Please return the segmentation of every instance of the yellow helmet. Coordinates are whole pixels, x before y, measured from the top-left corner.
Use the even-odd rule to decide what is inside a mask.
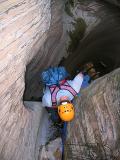
[[[74,117],[75,113],[74,112],[74,108],[72,103],[68,102],[65,102],[65,101],[61,103],[62,104],[58,106],[58,113],[61,119],[61,120],[66,121],[71,121]]]

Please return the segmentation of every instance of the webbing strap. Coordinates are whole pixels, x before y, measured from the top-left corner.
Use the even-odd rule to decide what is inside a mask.
[[[68,82],[66,82],[66,84],[60,86],[60,88],[64,90],[67,90],[74,96],[78,95],[77,94],[77,92],[70,86]]]
[[[56,101],[57,94],[60,89],[62,90],[66,90],[70,92],[73,96],[76,96],[77,94],[77,92],[71,87],[67,81],[66,80],[64,84],[60,84],[59,87],[55,85],[49,87],[51,94],[51,96],[52,106],[56,106],[57,104],[57,99]]]
[[[51,95],[52,106],[56,106],[57,104],[56,95],[57,97],[57,92],[59,91],[59,87],[55,86],[56,87],[50,87]]]

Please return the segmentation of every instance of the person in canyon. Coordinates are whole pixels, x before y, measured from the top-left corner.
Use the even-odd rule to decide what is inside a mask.
[[[52,67],[42,72],[42,80],[45,85],[45,88],[43,92],[42,102],[42,106],[45,107],[46,107],[47,110],[52,111],[53,115],[59,115],[59,118],[63,121],[71,121],[74,117],[74,107],[72,102],[75,96],[79,93],[83,80],[83,75],[81,72],[77,74],[73,80],[68,80],[69,75],[65,68],[63,67]]]

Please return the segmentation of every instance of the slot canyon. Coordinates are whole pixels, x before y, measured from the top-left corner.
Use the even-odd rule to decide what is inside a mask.
[[[41,72],[51,66],[64,66],[68,71],[72,77],[76,75],[77,71],[82,70],[83,66],[88,63],[92,63],[95,69],[98,74],[97,78],[93,79],[88,87],[80,91],[80,97],[76,97],[74,102],[75,108],[75,118],[72,122],[68,123],[66,141],[64,151],[64,160],[120,160],[120,83],[120,10],[120,2],[117,0],[59,0],[0,0],[0,74],[1,72],[0,81],[0,160],[61,160],[60,155],[55,151],[56,154],[50,158],[51,154],[46,157],[44,156],[41,139],[48,134],[47,132],[49,127],[48,120],[49,122],[48,114],[45,109],[41,104],[41,100],[43,93],[43,86],[40,77]],[[53,136],[51,140],[55,140]],[[42,133],[44,129],[46,132]]]

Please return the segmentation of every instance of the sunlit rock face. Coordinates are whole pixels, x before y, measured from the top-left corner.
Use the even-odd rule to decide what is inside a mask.
[[[65,148],[65,159],[68,159],[72,157],[73,159],[77,158],[81,160],[90,159],[95,159],[100,160],[104,159],[109,160],[117,159],[118,160],[120,159],[120,118],[119,114],[120,112],[120,103],[119,98],[120,100],[120,69],[118,69],[113,72],[99,79],[94,82],[87,88],[82,91],[81,92],[81,96],[75,100],[75,114],[76,112],[75,118],[72,122],[68,124],[68,131],[66,144]]]
[[[18,107],[21,100],[22,100],[23,94],[25,88],[24,83],[25,85],[25,76],[26,66],[31,60],[36,55],[37,55],[40,48],[44,43],[47,38],[47,33],[50,27],[51,19],[51,2],[48,0],[44,1],[44,0],[40,1],[34,0],[28,1],[11,0],[7,1],[4,1],[0,2],[0,48],[1,66],[0,64],[1,75],[0,79],[1,83],[0,85],[1,91],[1,107],[4,105],[9,108],[10,106],[14,106],[18,105]]]
[[[26,65],[37,55],[40,48],[44,43],[47,38],[47,34],[50,27],[51,21],[51,0],[20,0],[2,0],[0,3],[0,70],[1,74],[0,79],[0,159],[3,160],[32,160],[37,159],[36,149],[36,141],[41,118],[43,114],[42,107],[40,110],[40,105],[34,107],[34,109],[26,109],[23,104],[23,95],[25,87],[25,77]]]

